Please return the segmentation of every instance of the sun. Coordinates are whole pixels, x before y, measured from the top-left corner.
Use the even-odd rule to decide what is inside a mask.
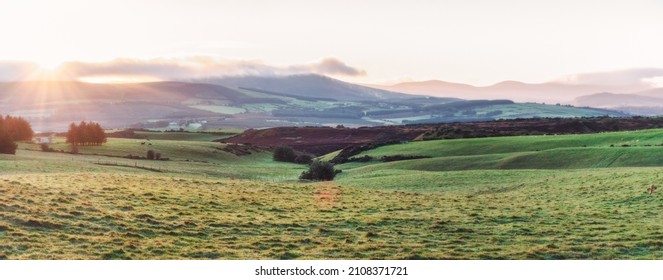
[[[53,81],[60,80],[64,79],[63,72],[63,62],[59,60],[47,59],[40,59],[38,60],[32,60],[35,67],[33,71],[29,75],[27,79],[30,80],[49,81]]]

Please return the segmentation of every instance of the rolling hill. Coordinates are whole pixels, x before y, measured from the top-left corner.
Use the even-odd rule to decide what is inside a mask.
[[[501,137],[408,142],[364,151],[372,160],[336,165],[343,170],[333,181],[317,182],[296,179],[306,166],[273,161],[270,151],[254,149],[252,154],[240,156],[226,151],[230,145],[201,141],[152,139],[150,146],[140,144],[146,140],[112,138],[102,146],[82,146],[78,155],[61,152],[42,152],[37,144],[21,143],[16,155],[0,155],[0,232],[5,250],[0,253],[0,259],[433,259],[656,259],[663,257],[661,212],[657,210],[663,200],[660,192],[645,193],[647,186],[660,182],[660,168],[663,164],[663,129],[579,135]],[[128,154],[144,154],[149,148],[163,153],[171,160],[161,161],[122,158]],[[383,162],[379,158],[386,155],[421,155],[429,158]],[[52,146],[58,150],[70,148],[61,137]],[[179,139],[182,133],[165,133]]]
[[[631,114],[649,116],[663,114],[663,89],[659,88],[627,94],[601,93],[586,95],[578,97],[574,100],[574,104],[581,106],[588,106],[598,108],[605,108],[625,112]]]
[[[617,85],[570,84],[558,82],[552,82],[535,84],[525,83],[517,81],[504,81],[489,86],[477,87],[465,84],[445,82],[446,81],[433,80],[429,81],[401,83],[387,86],[379,85],[366,85],[371,87],[413,94],[450,97],[465,99],[491,99],[506,98],[521,102],[535,102],[558,103],[570,104],[576,97],[603,92],[632,92],[645,89],[643,86]]]
[[[403,99],[412,98],[411,95],[397,92],[372,88],[345,82],[324,76],[312,74],[308,75],[276,76],[275,77],[257,76],[244,76],[234,77],[212,78],[201,80],[207,83],[212,83],[232,87],[240,87],[287,94],[304,97],[322,98],[331,99],[342,101],[371,101],[393,99]]]
[[[634,94],[625,94],[603,93],[599,93],[595,94],[582,96],[575,99],[575,103],[580,105],[601,108],[610,108],[633,107],[659,107],[663,106],[663,98]]]
[[[500,119],[547,117],[623,116],[614,111],[528,103],[515,103],[509,100],[466,100],[405,94],[369,88],[315,75],[299,75],[284,77],[239,77],[214,80],[229,86],[211,83],[174,81],[126,84],[96,84],[66,81],[0,83],[0,113],[21,116],[29,120],[36,131],[63,131],[70,123],[84,120],[100,122],[106,128],[145,128],[167,130],[231,127],[236,128],[258,128],[284,126],[331,126],[342,125],[350,127],[426,123],[480,121]]]

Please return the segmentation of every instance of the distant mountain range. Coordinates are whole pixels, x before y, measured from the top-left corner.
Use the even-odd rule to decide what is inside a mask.
[[[370,101],[392,99],[403,99],[412,98],[412,95],[389,90],[378,89],[349,83],[324,76],[310,74],[308,75],[276,76],[272,77],[256,76],[246,76],[200,79],[195,82],[201,82],[222,85],[235,88],[242,87],[277,93],[284,93],[297,96],[352,101]]]
[[[452,97],[464,99],[509,99],[519,102],[541,102],[551,104],[558,103],[616,110],[631,114],[642,115],[658,115],[663,114],[663,88],[659,87],[663,78],[663,68],[637,68],[617,71],[590,73],[571,75],[552,82],[532,84],[515,81],[504,81],[488,86],[479,87],[460,83],[454,83],[436,80],[400,83],[392,85],[364,85],[371,87],[398,92],[443,97]]]
[[[634,94],[625,94],[603,93],[599,93],[595,94],[582,96],[575,99],[575,103],[585,106],[604,108],[638,107],[663,107],[663,98]]]
[[[663,114],[663,88],[659,88],[637,92],[631,94],[599,93],[577,97],[574,101],[575,105],[609,109],[626,112],[631,114],[648,116],[653,115],[659,115]]]
[[[427,95],[441,97],[452,97],[464,99],[496,99],[505,98],[520,102],[533,102],[562,103],[569,104],[577,97],[585,95],[603,92],[631,92],[646,89],[646,87],[638,85],[597,85],[575,84],[567,84],[559,82],[553,82],[536,84],[532,84],[515,81],[504,81],[490,86],[480,87],[465,84],[448,82],[436,80],[429,80],[431,81],[401,83],[389,86],[377,85],[365,85],[372,87],[387,90],[412,94]]]
[[[625,114],[611,110],[514,102],[493,96],[479,100],[465,100],[456,98],[415,95],[357,85],[322,76],[312,75],[297,75],[278,77],[247,77],[217,78],[185,82],[177,81],[125,84],[96,84],[77,82],[22,82],[0,83],[0,113],[22,116],[29,120],[37,131],[63,131],[70,122],[96,121],[108,128],[121,128],[130,127],[160,129],[216,128],[221,127],[258,128],[281,126],[335,126],[340,125],[353,127],[398,124],[410,124],[479,121],[502,119],[541,117],[621,116]],[[512,88],[514,83],[503,83],[494,87]],[[471,86],[451,85],[457,88],[472,88]]]

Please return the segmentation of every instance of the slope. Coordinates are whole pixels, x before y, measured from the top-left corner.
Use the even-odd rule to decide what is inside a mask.
[[[411,98],[414,96],[406,94],[366,87],[345,82],[324,76],[316,75],[309,75],[275,76],[274,77],[260,76],[248,76],[232,77],[212,78],[201,80],[205,82],[218,84],[233,87],[238,87],[251,88],[279,93],[306,97],[330,99],[344,101],[362,101],[396,99]]]

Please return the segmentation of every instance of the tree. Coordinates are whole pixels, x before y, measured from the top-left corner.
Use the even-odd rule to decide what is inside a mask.
[[[21,117],[14,117],[7,115],[4,120],[4,126],[11,139],[14,141],[28,141],[32,139],[34,133],[30,125],[26,120]]]
[[[68,130],[67,135],[67,142],[75,146],[80,145],[100,145],[106,143],[107,139],[103,128],[98,123],[81,121],[77,126],[75,123],[71,123]]]
[[[99,123],[93,123],[92,126],[92,131],[94,142],[96,145],[100,145],[107,142],[107,138],[104,130],[100,125]]]
[[[0,153],[5,154],[15,154],[17,148],[17,144],[13,141],[8,133],[4,130],[0,128]]]
[[[72,123],[69,125],[69,129],[66,135],[66,143],[69,143],[75,146],[76,144],[77,146],[80,141],[79,136],[79,130],[78,126],[74,123]]]
[[[274,150],[273,157],[274,162],[275,161],[288,162],[294,162],[296,157],[297,156],[295,152],[292,148],[285,146],[280,146],[282,147],[278,147]]]
[[[20,141],[31,140],[33,136],[33,132],[31,127],[29,123],[24,119],[20,117],[13,117],[8,115],[4,117],[0,115],[0,153],[9,154],[15,154],[17,147],[15,141]]]
[[[89,144],[90,136],[89,130],[87,122],[83,121],[81,121],[81,122],[78,126],[78,130],[77,132],[79,140],[79,144],[82,145],[87,145]]]
[[[336,175],[342,171],[340,170],[336,170],[333,164],[325,161],[320,161],[316,160],[309,165],[309,169],[301,174],[300,179],[320,181],[329,181],[333,180]]]

